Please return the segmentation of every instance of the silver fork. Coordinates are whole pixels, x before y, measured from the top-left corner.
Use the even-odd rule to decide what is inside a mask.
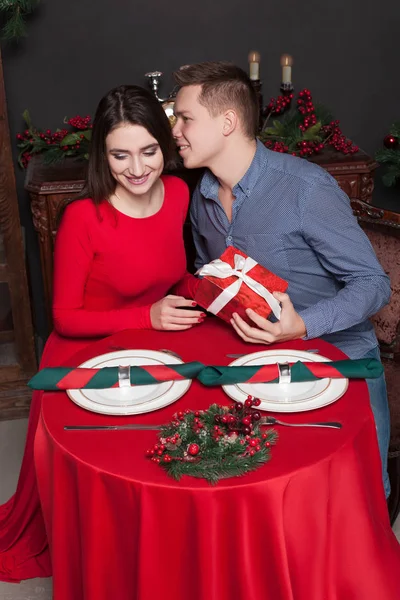
[[[338,429],[342,428],[342,424],[338,422],[325,422],[303,423],[290,423],[279,420],[274,417],[268,416],[261,419],[261,424],[268,424],[272,425],[275,424],[294,427],[320,427]]]

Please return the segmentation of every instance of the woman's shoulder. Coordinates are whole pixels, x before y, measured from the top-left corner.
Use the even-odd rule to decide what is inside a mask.
[[[64,229],[72,227],[75,230],[91,230],[93,226],[101,219],[101,213],[100,206],[96,206],[96,205],[91,198],[85,198],[74,200],[67,205],[64,210],[60,219],[59,225],[59,229]]]
[[[96,213],[96,206],[91,198],[84,198],[80,199],[74,200],[67,205],[64,211],[64,215],[68,215],[70,217],[76,217],[82,214],[83,215],[88,216],[92,214],[95,215]]]

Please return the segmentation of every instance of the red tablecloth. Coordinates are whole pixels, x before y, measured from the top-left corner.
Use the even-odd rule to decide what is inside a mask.
[[[279,442],[272,450],[272,460],[257,471],[243,477],[224,480],[213,487],[203,480],[187,477],[176,483],[158,466],[143,456],[156,440],[155,431],[64,432],[64,424],[98,424],[114,422],[168,422],[175,410],[207,408],[212,402],[231,404],[221,388],[205,388],[195,380],[187,394],[174,404],[155,412],[133,417],[110,417],[91,413],[78,407],[62,392],[45,394],[34,448],[39,489],[52,557],[55,600],[273,600],[398,600],[400,596],[400,550],[389,523],[383,489],[375,429],[365,382],[352,381],[346,394],[335,403],[312,412],[284,415],[290,421],[318,420],[343,422],[342,430],[279,428]],[[208,364],[228,364],[231,360],[224,354],[257,351],[267,347],[245,345],[226,324],[213,319],[186,332],[126,331],[94,344],[75,356],[75,364],[117,348],[174,349],[185,361],[198,360]],[[344,358],[340,351],[320,340],[285,343],[286,348],[305,349],[319,347],[320,353],[334,359]]]

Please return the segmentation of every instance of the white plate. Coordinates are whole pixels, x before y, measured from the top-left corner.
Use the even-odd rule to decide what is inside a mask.
[[[179,381],[172,381],[149,385],[104,389],[93,389],[67,390],[68,396],[78,405],[88,410],[99,413],[113,415],[124,415],[139,414],[156,410],[174,402],[187,392],[192,380],[181,380]],[[149,365],[182,364],[182,360],[162,352],[147,350],[127,350],[108,353],[91,359],[78,366],[82,368],[96,368],[132,365],[132,366]]]
[[[257,397],[262,401],[258,409],[279,412],[298,412],[312,410],[334,402],[344,394],[348,386],[348,379],[326,379],[307,382],[284,384],[247,384],[243,383],[223,386],[225,393],[235,400],[242,402],[250,395]],[[252,366],[288,362],[292,363],[297,361],[308,362],[330,362],[330,359],[323,356],[301,351],[291,350],[271,350],[253,353],[243,356],[232,362],[229,366]]]

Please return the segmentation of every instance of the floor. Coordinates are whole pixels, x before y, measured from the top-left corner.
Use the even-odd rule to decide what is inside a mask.
[[[7,421],[0,421],[0,504],[7,500],[15,490],[18,475],[24,447],[27,423],[27,419]],[[52,585],[51,578],[46,579],[36,579],[24,581],[20,584],[11,584],[0,582],[0,600],[51,600],[52,596]],[[400,542],[400,514],[394,526],[395,534]]]

